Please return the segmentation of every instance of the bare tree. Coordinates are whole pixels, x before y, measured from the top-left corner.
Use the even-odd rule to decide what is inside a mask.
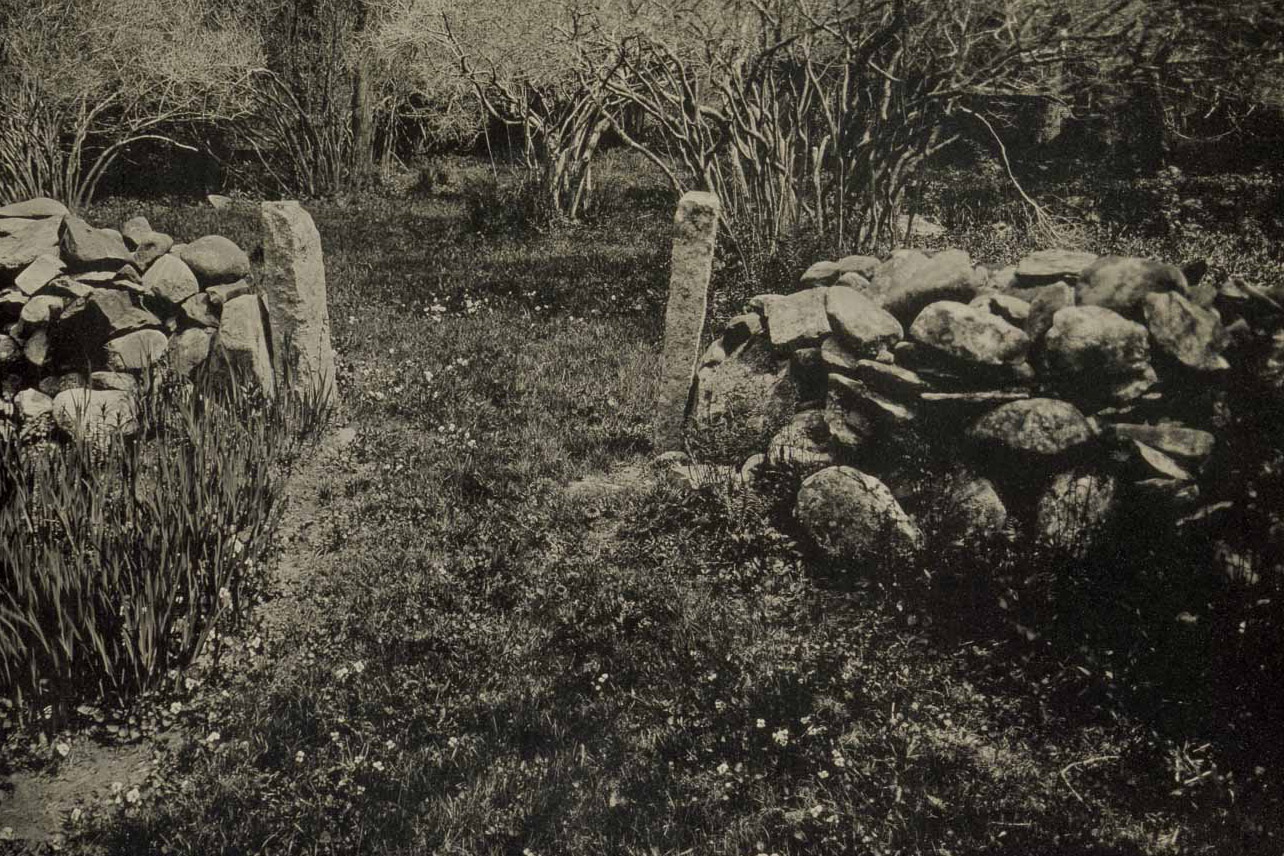
[[[1076,16],[1067,15],[1063,4],[1037,0],[1010,3],[945,0],[729,0],[719,6],[719,23],[712,27],[707,16],[687,18],[685,31],[662,38],[639,30],[620,42],[602,86],[617,98],[643,111],[661,131],[654,139],[638,140],[617,121],[615,129],[628,144],[651,158],[680,190],[693,183],[719,194],[739,239],[770,250],[782,236],[805,225],[825,235],[835,247],[865,247],[895,239],[899,213],[916,176],[926,160],[956,139],[959,117],[966,117],[1002,143],[985,113],[988,101],[1010,94],[1058,96],[1067,78],[1051,70],[1118,35],[1118,2]]]
[[[146,141],[193,149],[203,128],[246,115],[249,108],[251,79],[263,60],[257,42],[241,20],[195,0],[86,0],[73,5],[49,0],[11,0],[0,36],[5,47],[0,59],[0,197],[10,199],[40,195],[56,196],[75,208],[89,201],[106,171],[129,148]]]

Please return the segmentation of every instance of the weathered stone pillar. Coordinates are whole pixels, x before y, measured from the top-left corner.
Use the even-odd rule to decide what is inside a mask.
[[[660,384],[654,428],[655,452],[662,452],[679,448],[689,395],[696,370],[708,300],[708,292],[720,207],[717,197],[710,193],[693,191],[685,194],[680,201],[675,215],[669,296],[665,320],[665,333]]]
[[[263,202],[261,208],[264,237],[264,263],[258,286],[269,315],[274,367],[278,378],[296,392],[318,392],[330,400],[335,397],[335,362],[331,341],[323,258],[319,234],[311,217],[296,201]]]

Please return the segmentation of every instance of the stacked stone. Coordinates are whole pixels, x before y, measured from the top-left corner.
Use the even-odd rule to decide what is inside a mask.
[[[1214,450],[1221,375],[1231,366],[1224,352],[1235,336],[1270,335],[1260,316],[1280,310],[1270,295],[1254,294],[1241,282],[1216,287],[1192,281],[1173,264],[1057,249],[1036,252],[1002,271],[974,264],[966,252],[899,250],[884,260],[861,255],[816,263],[803,274],[799,292],[755,297],[703,355],[698,372],[693,421],[708,426],[732,412],[756,431],[776,432],[765,454],[745,462],[746,477],[762,459],[787,459],[815,471],[804,483],[796,505],[800,520],[822,547],[840,555],[916,547],[922,542],[917,525],[897,501],[913,491],[898,481],[897,441],[913,435],[957,469],[941,477],[951,485],[944,515],[964,539],[1011,531],[1008,508],[1033,508],[1027,523],[1047,542],[1083,548],[1121,506],[1131,502],[1169,509],[1174,520],[1195,512],[1207,482],[1205,466]]]
[[[72,437],[114,429],[128,435],[137,431],[135,399],[141,381],[150,371],[170,371],[189,377],[203,367],[252,381],[271,394],[274,380],[267,329],[247,254],[227,238],[212,234],[184,245],[153,229],[142,216],[130,220],[119,229],[94,228],[52,199],[35,199],[0,208],[0,431],[11,432],[16,425],[22,437],[45,437],[55,428]]]

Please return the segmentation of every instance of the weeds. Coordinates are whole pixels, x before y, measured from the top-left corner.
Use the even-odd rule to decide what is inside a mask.
[[[248,599],[261,583],[262,559],[278,513],[283,470],[298,451],[300,439],[318,427],[319,402],[266,402],[241,391],[167,381],[141,397],[137,418],[142,439],[126,440],[121,433],[87,433],[66,447],[23,448],[13,439],[0,452],[0,480],[6,499],[0,510],[0,558],[4,597],[0,610],[0,664],[4,693],[20,715],[49,706],[56,727],[79,702],[121,699],[151,688],[203,651],[212,629],[244,617]]]

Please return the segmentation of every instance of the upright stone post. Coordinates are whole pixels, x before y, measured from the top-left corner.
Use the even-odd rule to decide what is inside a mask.
[[[274,369],[280,382],[296,392],[315,393],[332,400],[335,395],[335,361],[331,341],[323,258],[319,234],[310,215],[296,201],[262,202],[261,210],[264,258],[259,290],[267,309],[270,322]]]
[[[695,376],[708,300],[708,293],[720,207],[717,197],[711,193],[691,191],[682,196],[675,214],[669,295],[665,319],[665,332],[660,384],[654,428],[654,451],[663,452],[679,448],[692,384]]]

